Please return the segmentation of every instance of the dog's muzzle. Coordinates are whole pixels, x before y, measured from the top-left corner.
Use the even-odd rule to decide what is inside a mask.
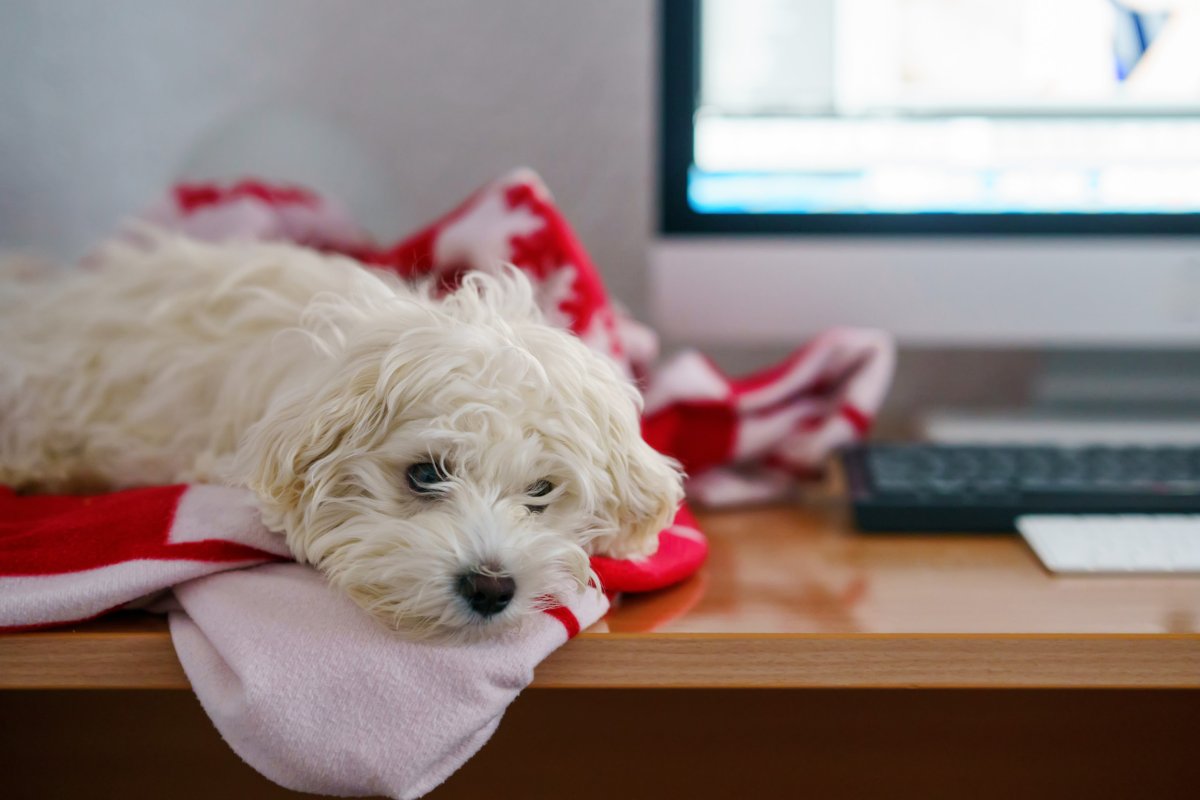
[[[457,591],[466,601],[470,608],[481,616],[487,618],[502,612],[510,603],[515,593],[516,583],[512,577],[500,576],[473,571],[460,576],[457,583]]]

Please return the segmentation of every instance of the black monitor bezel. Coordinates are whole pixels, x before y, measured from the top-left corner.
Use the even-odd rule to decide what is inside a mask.
[[[1183,236],[1200,234],[1200,213],[1181,214],[967,214],[929,213],[907,214],[805,214],[783,213],[740,214],[695,212],[687,201],[688,172],[694,160],[693,121],[699,95],[700,0],[660,0],[659,163],[659,232],[665,234],[691,234],[907,236],[915,235],[1020,236]]]

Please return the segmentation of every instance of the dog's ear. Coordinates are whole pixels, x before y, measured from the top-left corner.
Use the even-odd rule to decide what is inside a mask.
[[[239,448],[235,471],[238,479],[255,492],[263,503],[268,525],[296,529],[300,517],[288,518],[312,510],[312,504],[300,503],[305,495],[321,495],[328,491],[336,477],[339,454],[358,450],[384,429],[385,405],[376,398],[377,371],[362,370],[347,380],[334,381],[292,393],[279,399],[263,418],[249,429]]]
[[[614,490],[608,512],[617,527],[616,533],[595,543],[597,552],[620,558],[647,557],[657,549],[659,533],[671,523],[683,497],[681,474],[677,463],[652,448],[639,438],[628,447],[623,456],[611,459],[608,469]]]
[[[633,397],[633,403],[625,397],[613,397],[611,392],[600,391],[592,395],[592,402],[599,406],[592,409],[593,419],[600,423],[601,440],[605,453],[603,466],[611,491],[599,499],[599,511],[611,532],[597,538],[592,546],[594,552],[620,558],[636,558],[652,554],[657,548],[658,534],[671,523],[683,497],[682,472],[678,462],[654,450],[641,436],[639,417],[641,406],[640,397],[634,388],[620,379],[623,394]],[[593,386],[602,386],[605,382],[599,381]]]

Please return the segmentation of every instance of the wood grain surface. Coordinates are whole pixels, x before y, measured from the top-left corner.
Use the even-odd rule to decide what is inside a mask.
[[[1200,687],[1200,577],[1061,577],[1048,574],[1018,537],[965,535],[927,536],[867,536],[852,532],[839,502],[818,498],[804,505],[699,515],[712,544],[711,559],[700,574],[671,590],[621,599],[610,615],[548,658],[537,670],[534,686],[559,688],[1068,687]],[[188,687],[161,618],[132,612],[72,628],[0,636],[0,689],[111,688],[180,689]]]

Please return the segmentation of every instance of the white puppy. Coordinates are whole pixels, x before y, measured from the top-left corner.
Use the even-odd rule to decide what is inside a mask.
[[[636,557],[651,553],[682,497],[677,465],[645,444],[639,433],[639,395],[611,364],[570,334],[543,323],[528,280],[517,271],[466,277],[461,288],[442,299],[348,259],[279,244],[207,244],[155,233],[138,244],[112,243],[93,266],[56,281],[0,283],[0,482],[22,490],[79,491],[190,481],[245,486],[256,492],[267,525],[283,533],[297,559],[315,565],[366,609],[409,635],[466,636],[513,622],[590,580],[589,553]]]

